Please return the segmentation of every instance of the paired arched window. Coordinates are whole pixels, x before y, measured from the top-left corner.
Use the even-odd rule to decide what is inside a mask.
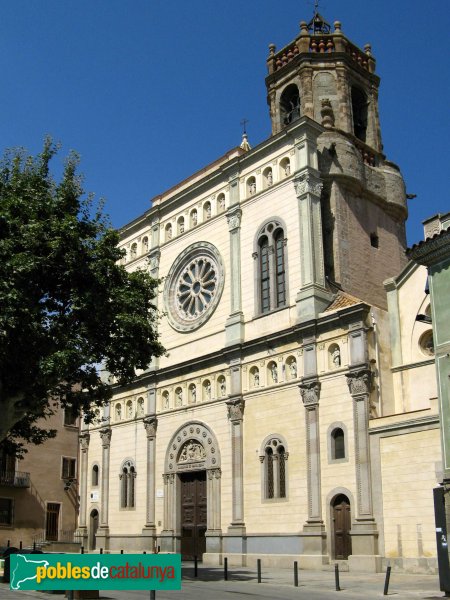
[[[285,238],[284,231],[279,222],[270,222],[260,231],[257,242],[257,251],[254,255],[258,262],[258,271],[257,276],[258,288],[258,312],[265,313],[278,308],[285,306],[286,302],[286,283]]]
[[[287,497],[287,474],[286,463],[288,456],[285,443],[278,437],[270,437],[263,443],[263,453],[260,457],[263,467],[263,497],[266,499],[281,499]]]
[[[286,87],[280,97],[280,112],[281,126],[287,126],[300,118],[300,97],[298,88],[294,83]]]
[[[120,482],[120,508],[135,508],[135,486],[136,472],[134,464],[131,460],[128,460],[123,463],[119,476]]]
[[[94,464],[92,468],[92,477],[91,481],[92,487],[98,487],[99,483],[99,466],[96,464]]]

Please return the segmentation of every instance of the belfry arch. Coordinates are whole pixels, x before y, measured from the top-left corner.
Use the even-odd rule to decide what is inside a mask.
[[[171,438],[166,451],[163,476],[164,484],[164,513],[163,530],[161,534],[161,550],[172,552],[180,552],[182,540],[182,482],[197,475],[200,480],[206,481],[206,552],[220,552],[221,534],[221,501],[220,497],[221,473],[221,457],[218,441],[212,430],[205,424],[199,421],[191,421],[177,429]]]

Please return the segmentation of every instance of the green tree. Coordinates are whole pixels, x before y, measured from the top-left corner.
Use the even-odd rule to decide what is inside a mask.
[[[92,417],[91,403],[102,404],[111,396],[111,388],[99,376],[100,363],[122,385],[134,379],[136,369],[146,369],[154,356],[161,356],[164,350],[158,339],[156,323],[159,316],[154,303],[158,282],[142,269],[129,274],[119,262],[124,252],[118,248],[119,237],[102,213],[102,207],[95,208],[92,197],[84,194],[77,170],[78,159],[74,153],[68,157],[60,182],[56,182],[50,172],[50,162],[58,150],[51,140],[46,140],[41,154],[33,158],[22,151],[7,152],[0,165],[0,439],[5,449],[22,452],[25,442],[39,443],[56,434],[42,426],[41,418],[48,416],[59,406],[72,406]]]

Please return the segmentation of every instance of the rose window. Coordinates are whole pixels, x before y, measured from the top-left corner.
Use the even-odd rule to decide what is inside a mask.
[[[193,330],[202,325],[213,313],[219,301],[223,289],[224,277],[224,271],[221,258],[217,250],[213,245],[206,242],[200,242],[190,246],[178,256],[168,274],[164,291],[165,304],[168,310],[168,319],[173,328],[179,331],[185,332]]]

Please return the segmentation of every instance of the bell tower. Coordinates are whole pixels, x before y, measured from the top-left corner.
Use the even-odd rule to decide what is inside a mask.
[[[268,73],[266,78],[267,96],[272,127],[272,136],[277,136],[284,131],[296,138],[302,123],[313,120],[323,128],[317,139],[318,169],[316,175],[323,185],[320,200],[320,206],[325,278],[331,292],[340,288],[369,303],[386,308],[386,299],[382,281],[398,274],[406,263],[405,252],[406,245],[405,222],[407,215],[405,186],[399,168],[383,155],[378,106],[378,94],[380,79],[375,73],[375,61],[369,43],[361,50],[343,34],[340,21],[335,21],[333,28],[319,13],[316,8],[312,21],[300,23],[300,34],[290,43],[279,51],[272,43],[267,61]]]
[[[302,116],[307,116],[315,121],[322,122],[322,100],[328,100],[333,114],[334,126],[347,133],[351,134],[377,151],[382,150],[378,110],[378,96],[379,78],[375,73],[375,63],[369,43],[361,50],[347,39],[341,31],[341,22],[334,21],[334,32],[324,18],[316,11],[310,23],[300,22],[300,33],[294,41],[278,51],[272,43],[269,47],[270,52],[267,62],[269,74],[266,81],[273,135],[278,133]]]

